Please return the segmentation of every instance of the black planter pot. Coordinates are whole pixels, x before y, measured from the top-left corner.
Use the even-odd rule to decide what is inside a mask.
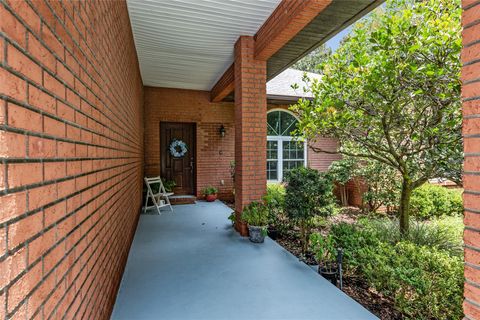
[[[331,266],[327,267],[323,266],[320,265],[318,268],[318,273],[323,277],[329,281],[336,286],[337,284],[338,274],[338,270],[337,266]]]
[[[276,228],[272,227],[268,227],[267,233],[268,235],[272,240],[276,240],[278,237],[278,230]]]

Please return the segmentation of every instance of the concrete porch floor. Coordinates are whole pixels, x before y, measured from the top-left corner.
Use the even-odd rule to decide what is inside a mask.
[[[281,319],[378,319],[322,277],[268,237],[264,244],[253,244],[246,238],[241,237],[233,230],[227,217],[232,210],[219,201],[212,203],[200,202],[196,204],[174,206],[174,213],[166,211],[161,215],[141,215],[111,319]]]

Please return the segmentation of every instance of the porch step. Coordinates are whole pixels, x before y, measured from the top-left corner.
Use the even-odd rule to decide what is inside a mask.
[[[172,205],[191,204],[195,204],[197,199],[195,196],[191,195],[174,195],[169,197],[170,201]]]

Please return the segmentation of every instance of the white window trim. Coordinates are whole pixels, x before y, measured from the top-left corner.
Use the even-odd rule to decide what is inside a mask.
[[[267,141],[277,141],[277,180],[267,180],[268,183],[281,183],[283,175],[283,141],[294,141],[296,137],[288,136],[267,136]],[[308,149],[306,140],[304,143],[304,166],[307,167],[308,165],[308,154],[307,149]],[[280,108],[273,108],[275,109],[268,110],[267,114],[271,112],[278,111],[286,112],[294,116],[298,120],[297,116],[289,110],[284,109]],[[265,159],[268,160],[268,158]]]

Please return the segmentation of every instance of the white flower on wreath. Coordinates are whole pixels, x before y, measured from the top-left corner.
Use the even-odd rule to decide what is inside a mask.
[[[173,157],[178,158],[180,158],[184,156],[187,152],[188,151],[187,146],[185,142],[181,140],[175,140],[177,139],[173,140],[169,147],[170,153]]]

